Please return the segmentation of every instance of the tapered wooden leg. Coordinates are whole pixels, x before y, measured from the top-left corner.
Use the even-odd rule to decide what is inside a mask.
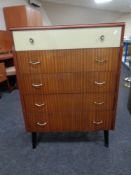
[[[8,79],[7,82],[8,92],[10,93],[13,89]]]
[[[32,148],[35,149],[37,145],[37,133],[36,132],[32,132]]]
[[[106,130],[104,132],[104,143],[105,147],[109,147],[109,132],[110,131]]]

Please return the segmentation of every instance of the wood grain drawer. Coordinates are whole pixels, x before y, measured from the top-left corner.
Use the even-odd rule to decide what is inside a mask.
[[[19,80],[20,82],[19,86],[21,89],[22,94],[45,94],[64,93],[71,93],[98,92],[115,92],[116,82],[116,78],[117,74],[114,72],[88,72],[82,73],[68,73],[48,74],[41,74],[35,75],[37,74],[23,74],[19,76]]]
[[[114,94],[60,94],[56,95],[25,95],[23,96],[25,107],[26,112],[41,112],[46,111],[51,112],[64,111],[62,112],[73,111],[79,111],[98,110],[113,110],[114,106]]]
[[[73,72],[77,72],[98,71],[115,71],[118,69],[119,57],[119,48],[106,48],[102,49],[79,49],[69,50],[49,51],[36,51],[18,52],[16,53],[17,59],[17,71],[20,73],[58,73]]]
[[[120,47],[121,31],[121,27],[100,27],[98,28],[84,28],[66,29],[44,30],[40,30],[32,31],[34,30],[26,31],[14,31],[13,34],[14,42],[16,51],[39,50],[58,50],[62,49],[89,48],[101,48],[116,47]]]
[[[26,116],[25,120],[26,122],[26,127],[27,131],[33,132],[34,131],[40,132],[47,131],[70,131],[89,131],[104,130],[108,130],[113,129],[114,124],[113,126],[114,119],[113,121],[114,116],[114,112],[112,111],[106,111],[98,112],[100,111],[90,112],[77,112],[73,111],[75,112],[59,112],[39,113],[35,113],[31,114],[27,113]]]

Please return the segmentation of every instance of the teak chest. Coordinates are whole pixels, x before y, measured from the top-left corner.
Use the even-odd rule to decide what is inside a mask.
[[[116,23],[114,24],[80,25],[70,26],[59,26],[13,29],[13,32],[15,61],[17,72],[17,76],[21,98],[26,130],[32,133],[33,148],[36,148],[36,132],[54,132],[89,131],[104,130],[105,145],[108,146],[108,131],[114,129],[117,103],[118,92],[120,73],[120,68],[122,53],[122,46],[124,31],[124,23]]]

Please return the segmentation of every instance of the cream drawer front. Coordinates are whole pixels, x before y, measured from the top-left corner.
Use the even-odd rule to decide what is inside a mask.
[[[40,30],[20,31],[14,31],[13,33],[15,48],[16,51],[37,50],[49,50],[68,49],[89,48],[101,48],[116,47],[120,47],[121,33],[121,27],[105,27],[101,28],[90,28],[64,29]]]

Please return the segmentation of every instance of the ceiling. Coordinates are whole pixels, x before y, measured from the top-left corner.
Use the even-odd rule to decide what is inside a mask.
[[[95,0],[42,0],[40,1],[46,2],[50,2],[62,4],[73,5],[73,6],[86,7],[100,9],[112,11],[127,13],[131,13],[131,0],[112,0],[112,2],[110,2],[102,4],[97,4],[93,1]]]

